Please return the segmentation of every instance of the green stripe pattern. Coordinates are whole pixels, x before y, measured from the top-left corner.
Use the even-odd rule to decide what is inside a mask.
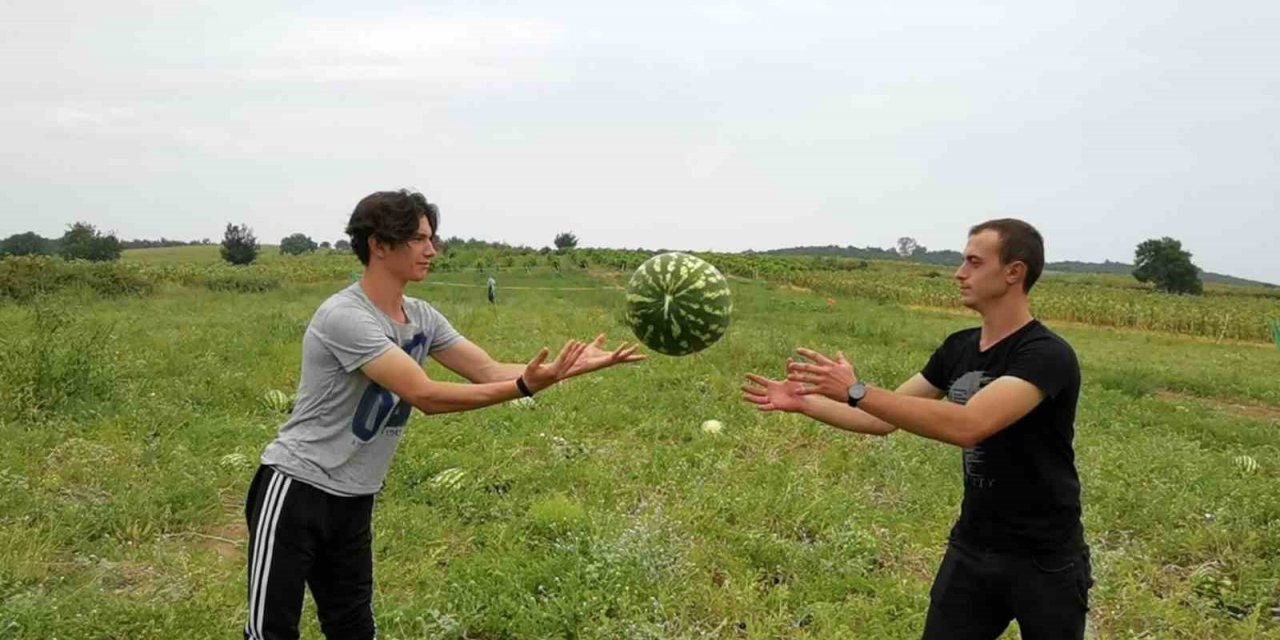
[[[631,277],[627,290],[626,320],[639,340],[651,349],[666,355],[681,356],[698,352],[712,345],[724,335],[730,323],[732,301],[727,280],[713,265],[695,256],[683,253],[673,252],[656,255],[644,262]]]

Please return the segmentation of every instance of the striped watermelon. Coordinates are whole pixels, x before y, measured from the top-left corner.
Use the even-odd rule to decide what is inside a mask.
[[[655,351],[672,356],[687,355],[707,348],[722,337],[729,325],[732,308],[732,302],[727,280],[714,266],[695,256],[674,252],[657,255],[644,262],[631,277],[627,290],[626,320],[639,340]]]

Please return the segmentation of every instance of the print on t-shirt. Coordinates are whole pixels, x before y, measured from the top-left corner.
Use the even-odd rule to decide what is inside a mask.
[[[987,477],[984,470],[985,453],[982,442],[963,450],[964,471],[966,484],[974,488],[981,489],[991,488],[995,485],[996,479]],[[983,388],[995,378],[986,376],[984,371],[979,370],[966,373],[955,380],[948,390],[948,399],[953,403],[964,405]]]

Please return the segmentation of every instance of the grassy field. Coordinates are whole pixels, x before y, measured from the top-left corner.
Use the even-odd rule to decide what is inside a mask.
[[[510,405],[460,415],[412,418],[375,514],[376,610],[381,638],[918,638],[931,580],[962,496],[960,451],[907,434],[873,439],[847,434],[791,416],[761,416],[737,398],[743,372],[781,373],[781,362],[796,345],[846,351],[869,381],[893,385],[917,371],[943,336],[976,321],[953,310],[919,310],[847,295],[830,309],[824,293],[734,279],[735,320],[726,339],[702,354],[676,359],[653,355],[648,363],[577,380],[539,396],[533,408]],[[260,400],[271,388],[292,392],[298,377],[301,334],[317,304],[350,279],[332,279],[251,293],[169,285],[148,296],[102,299],[74,289],[27,304],[0,303],[0,511],[0,639],[238,638],[245,590],[243,500],[258,455],[283,418]],[[1280,605],[1280,354],[1268,343],[1248,344],[1048,322],[1076,346],[1085,372],[1076,447],[1084,490],[1086,534],[1095,558],[1092,625],[1099,638],[1280,638],[1272,610]],[[625,340],[617,276],[573,272],[504,273],[498,307],[487,305],[476,272],[436,274],[409,293],[435,303],[463,333],[504,360],[525,361],[540,347],[604,331]],[[711,417],[725,422],[722,434],[704,434],[698,426]],[[320,638],[308,600],[304,638]],[[432,364],[431,376],[451,377]]]

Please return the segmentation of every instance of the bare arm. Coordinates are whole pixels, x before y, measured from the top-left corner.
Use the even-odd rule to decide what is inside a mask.
[[[849,407],[847,403],[841,403],[819,395],[805,395],[805,404],[800,412],[808,417],[847,431],[876,435],[887,435],[897,429],[894,425],[863,410]],[[937,400],[943,396],[943,392],[932,385],[919,373],[898,386],[892,393],[907,397]]]
[[[526,365],[497,362],[479,346],[464,339],[445,349],[431,355],[448,369],[475,383],[487,383],[514,380],[523,373]],[[612,351],[606,350],[606,335],[601,333],[595,340],[586,346],[582,354],[570,367],[565,377],[573,377],[618,365],[644,361],[646,356],[636,353],[637,346],[624,342]]]
[[[981,442],[1030,413],[1045,397],[1043,392],[1033,384],[1013,376],[1003,376],[990,383],[963,405],[950,402],[898,396],[883,389],[869,388],[867,395],[859,404],[865,412],[918,435],[962,447],[969,447]]]
[[[743,386],[744,399],[756,405],[761,411],[782,411],[798,413],[832,426],[852,432],[876,435],[887,435],[896,429],[893,425],[862,410],[849,407],[847,403],[837,401],[818,395],[803,393],[801,382],[787,380],[773,381],[750,373],[747,378],[751,384]],[[920,398],[940,398],[943,392],[933,387],[922,375],[918,374],[899,386],[896,393]]]
[[[476,384],[461,384],[432,381],[415,360],[399,349],[390,350],[361,367],[361,371],[373,381],[426,414],[450,413],[481,408],[514,399],[522,395],[514,379]],[[536,392],[564,379],[570,368],[587,346],[581,342],[569,341],[553,363],[543,364],[549,353],[544,349],[514,377],[523,376],[530,389]]]
[[[1006,375],[996,379],[963,404],[939,400],[941,392],[933,399],[908,396],[868,386],[867,395],[859,404],[859,409],[869,415],[918,435],[966,448],[981,442],[1025,416],[1043,401],[1045,394],[1038,386],[1020,378]],[[798,353],[813,363],[789,362],[789,382],[799,384],[798,393],[804,397],[823,396],[831,400],[847,397],[847,388],[857,380],[852,364],[841,352],[834,360],[810,349],[797,349]]]
[[[432,353],[431,357],[437,360],[443,366],[466,379],[476,384],[513,381],[523,373],[526,365],[521,364],[497,362],[481,347],[464,338],[443,350]]]

